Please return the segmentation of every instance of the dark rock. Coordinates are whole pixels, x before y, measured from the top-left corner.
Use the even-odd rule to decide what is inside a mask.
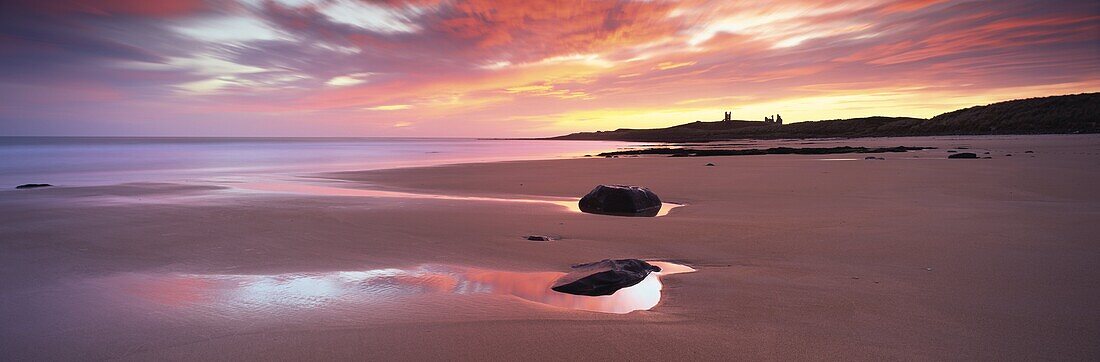
[[[704,166],[714,166],[716,165],[712,163],[708,163]]]
[[[524,237],[526,238],[524,239],[531,241],[536,241],[547,242],[555,240],[553,237],[545,235],[529,235]]]
[[[984,154],[990,154],[990,152],[984,152]]]
[[[622,259],[616,260],[606,259],[599,262],[575,265],[572,267],[573,271],[561,277],[555,281],[551,289],[558,292],[570,294],[593,296],[611,295],[620,289],[636,285],[646,278],[650,272],[659,272],[661,269],[644,261],[635,259]]]
[[[1028,150],[1028,151],[1023,152],[1025,153],[1034,153],[1034,151]]]
[[[992,159],[992,157],[986,156],[987,157],[982,157],[982,159]]]
[[[626,216],[640,216],[649,217],[656,216],[662,207],[662,203],[658,196],[644,187],[621,185],[599,185],[582,198],[579,202],[580,211],[587,213]]]
[[[14,187],[17,189],[31,189],[35,188],[50,187],[54,185],[49,184],[24,184]]]
[[[967,152],[963,152],[965,153],[959,153],[951,155],[948,156],[949,159],[977,159],[978,157],[976,154]]]
[[[596,156],[631,155],[667,155],[671,157],[729,156],[759,155],[772,154],[793,154],[814,155],[860,153],[888,153],[915,151],[927,149],[936,149],[932,147],[908,147],[904,146],[868,148],[862,147],[841,146],[826,148],[802,148],[776,147],[765,149],[702,149],[680,148],[653,148],[618,151],[601,153]]]
[[[1007,154],[1004,156],[1009,157],[1014,156],[1011,154]]]
[[[875,160],[878,158],[874,156],[868,156],[864,158],[866,159],[864,160]]]
[[[958,151],[952,150],[948,150],[946,152],[951,153],[955,153]]]

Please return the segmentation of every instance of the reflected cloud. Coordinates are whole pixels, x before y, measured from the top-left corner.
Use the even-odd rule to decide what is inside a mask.
[[[327,196],[341,196],[426,199],[486,202],[525,203],[557,205],[566,208],[569,212],[581,213],[578,202],[579,198],[542,197],[538,198],[518,198],[463,196],[390,191],[337,187],[299,182],[295,183],[289,182],[245,182],[226,185],[239,190],[250,191],[284,193]],[[661,209],[656,216],[667,216],[672,209],[684,206],[683,204],[664,202]]]
[[[96,280],[97,284],[108,293],[118,290],[140,301],[165,308],[187,311],[215,311],[220,315],[239,317],[261,317],[328,308],[354,308],[431,294],[475,295],[486,294],[509,296],[553,307],[598,312],[621,314],[654,308],[661,300],[662,276],[695,271],[689,267],[668,262],[650,261],[663,270],[652,273],[640,283],[607,296],[592,297],[560,293],[549,289],[554,281],[566,273],[559,272],[516,272],[442,265],[424,265],[409,269],[383,269],[318,273],[299,273],[264,275],[200,274],[123,274]]]

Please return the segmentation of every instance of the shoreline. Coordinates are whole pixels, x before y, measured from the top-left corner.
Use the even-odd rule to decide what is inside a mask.
[[[1100,352],[1090,341],[1100,335],[1100,292],[1088,286],[1100,279],[1093,263],[1100,250],[1093,221],[1100,212],[1100,193],[1092,187],[1100,178],[1100,136],[953,139],[926,139],[920,144],[941,148],[904,153],[883,161],[834,161],[814,155],[687,158],[663,157],[561,159],[457,164],[312,175],[343,178],[352,188],[476,197],[579,197],[601,182],[646,185],[663,199],[690,204],[660,218],[631,218],[575,213],[550,205],[448,199],[268,193],[252,194],[175,185],[127,185],[10,191],[0,198],[0,313],[11,322],[0,328],[1,346],[14,357],[161,359],[251,355],[284,358],[349,358],[367,353],[382,358],[428,359],[461,350],[472,358],[536,358],[550,354],[579,353],[598,358],[679,358],[720,359],[732,355],[758,359],[889,359],[917,356],[924,358],[1087,358]],[[549,308],[504,294],[385,296],[370,307],[297,309],[270,317],[247,315],[247,323],[221,318],[222,314],[119,307],[129,293],[102,300],[82,286],[87,279],[123,275],[307,275],[318,273],[450,265],[527,273],[566,272],[570,265],[608,258],[663,260],[692,266],[697,272],[664,277],[660,302],[653,309],[620,315]],[[293,301],[324,306],[328,294],[321,282],[259,284],[247,293],[297,293]],[[993,152],[996,158],[982,162],[946,160],[947,150],[958,146]],[[195,306],[195,284],[180,284],[157,293],[183,306]],[[109,193],[133,202],[78,202]],[[529,233],[561,236],[550,243],[523,240]],[[872,147],[891,140],[830,141]],[[195,200],[156,200],[188,194],[208,195]],[[397,341],[421,340],[414,349]]]

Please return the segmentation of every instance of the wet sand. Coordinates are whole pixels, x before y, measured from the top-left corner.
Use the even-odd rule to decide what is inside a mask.
[[[941,149],[882,155],[887,160],[863,160],[863,155],[581,159],[487,163],[326,174],[345,187],[403,193],[451,195],[459,198],[404,197],[288,192],[261,193],[220,185],[133,184],[93,188],[54,188],[0,192],[0,346],[6,358],[93,359],[511,359],[611,358],[724,360],[749,359],[1091,360],[1100,355],[1100,267],[1100,223],[1100,136],[1021,136],[792,141],[826,146],[933,146]],[[660,302],[654,308],[623,314],[593,312],[540,303],[509,293],[423,293],[395,299],[382,292],[372,304],[332,304],[309,282],[304,291],[279,291],[305,297],[307,308],[284,304],[270,312],[254,299],[248,312],[211,308],[242,301],[203,293],[208,279],[245,285],[266,275],[293,287],[292,275],[323,276],[342,271],[411,270],[426,265],[534,274],[568,272],[568,265],[608,258],[637,258],[672,261],[696,268],[695,272],[663,276]],[[499,202],[484,199],[547,199],[579,197],[601,182],[646,185],[666,201],[685,204],[658,218],[629,218],[581,214],[551,203]],[[952,147],[959,147],[994,159],[947,160]],[[132,304],[143,289],[156,300],[190,308]],[[523,240],[530,233],[562,237],[549,243]],[[204,275],[185,282],[162,283],[158,277]],[[135,277],[153,284],[110,282]]]

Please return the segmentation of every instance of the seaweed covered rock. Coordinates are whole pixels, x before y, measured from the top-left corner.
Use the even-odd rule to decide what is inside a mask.
[[[572,267],[573,271],[557,279],[551,288],[555,291],[569,294],[593,296],[611,295],[620,289],[636,285],[646,278],[650,272],[659,272],[661,269],[644,261],[635,259],[606,259],[598,262],[576,265]]]
[[[659,197],[646,188],[637,186],[617,185],[599,185],[582,198],[579,202],[579,207],[582,212],[589,213],[622,216],[635,216],[652,217],[657,215],[662,207],[662,203]]]
[[[965,152],[963,153],[959,153],[953,154],[948,156],[949,159],[976,159],[979,157],[974,153]]]

